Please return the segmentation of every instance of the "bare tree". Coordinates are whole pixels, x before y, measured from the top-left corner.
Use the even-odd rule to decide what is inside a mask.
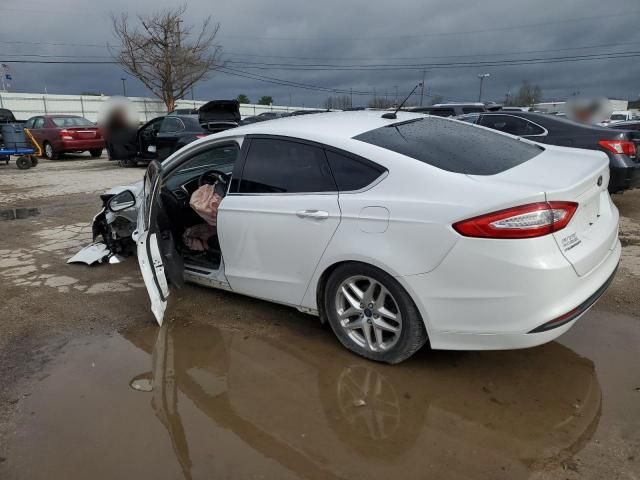
[[[183,17],[188,7],[184,5],[145,15],[138,14],[135,22],[131,22],[126,13],[112,17],[112,29],[120,44],[112,50],[112,55],[127,71],[137,78],[154,94],[162,99],[169,111],[174,110],[176,101],[184,97],[195,83],[208,78],[214,70],[222,66],[221,61],[222,47],[215,42],[220,25],[213,22],[211,16],[205,18],[197,32],[192,26],[185,25]]]
[[[341,96],[329,96],[324,103],[324,108],[331,109],[344,110],[352,107],[352,104],[350,95],[343,95]]]
[[[531,106],[542,101],[543,93],[541,87],[538,85],[532,85],[529,81],[525,80],[523,82],[515,96],[508,96],[506,104],[516,106]]]
[[[383,97],[381,97],[375,96],[372,100],[368,102],[368,107],[371,108],[383,109],[387,109],[391,108],[394,104],[394,102]]]

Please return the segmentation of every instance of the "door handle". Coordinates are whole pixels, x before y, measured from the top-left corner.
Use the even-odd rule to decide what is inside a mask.
[[[325,220],[329,218],[329,212],[325,211],[317,210],[301,210],[296,212],[296,215],[301,218],[309,218],[317,220]]]

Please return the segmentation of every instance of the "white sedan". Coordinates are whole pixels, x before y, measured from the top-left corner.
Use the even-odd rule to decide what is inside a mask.
[[[289,305],[328,321],[340,342],[351,351],[370,359],[391,363],[403,361],[427,343],[434,349],[507,349],[528,347],[548,342],[568,330],[610,284],[619,261],[618,213],[607,192],[608,160],[604,153],[539,144],[454,120],[406,113],[385,119],[376,111],[317,114],[263,122],[212,135],[190,144],[163,162],[149,165],[141,196],[126,191],[114,196],[109,206],[113,213],[137,203],[138,219],[133,237],[155,317],[162,324],[171,284],[178,285],[184,280]],[[217,216],[217,228],[200,249],[184,243],[185,232],[205,222],[188,205],[192,193],[206,183],[224,186]]]

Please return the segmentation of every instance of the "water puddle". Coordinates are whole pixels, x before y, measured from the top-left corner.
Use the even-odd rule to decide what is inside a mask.
[[[5,463],[9,471],[28,479],[199,478],[263,478],[360,479],[395,478],[400,471],[403,478],[522,478],[562,463],[584,447],[599,425],[602,408],[601,385],[593,363],[557,341],[535,349],[503,352],[423,352],[401,365],[391,367],[362,360],[341,349],[323,328],[282,329],[277,335],[259,335],[207,324],[174,322],[159,329],[149,326],[107,337],[91,337],[69,343],[50,369],[49,373],[20,404],[24,418]]]

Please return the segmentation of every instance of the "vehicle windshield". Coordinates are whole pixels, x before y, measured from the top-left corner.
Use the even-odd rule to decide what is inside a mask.
[[[52,120],[54,124],[58,127],[75,127],[90,126],[94,126],[94,124],[85,118],[81,117],[53,117]]]

